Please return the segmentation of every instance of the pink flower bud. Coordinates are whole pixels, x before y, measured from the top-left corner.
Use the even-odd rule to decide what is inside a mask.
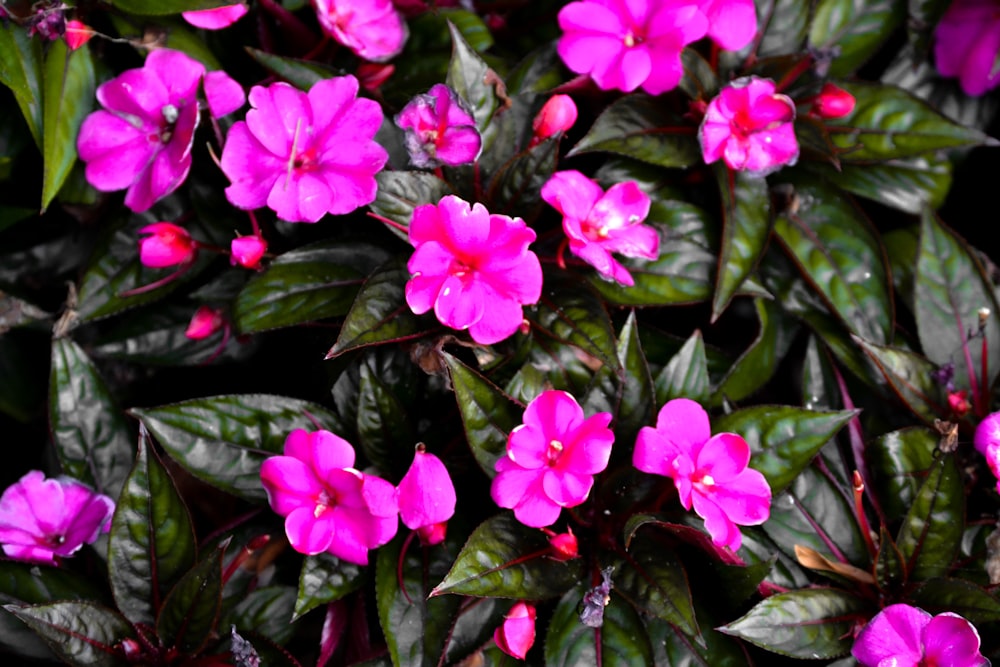
[[[552,551],[548,554],[551,559],[563,562],[571,560],[579,557],[577,537],[570,531],[569,532],[551,535],[549,541]]]
[[[260,269],[260,261],[267,249],[267,242],[260,236],[253,235],[249,236],[238,237],[232,240],[231,245],[231,265],[239,264],[245,268],[257,270]]]
[[[70,50],[75,50],[86,43],[96,34],[95,31],[85,24],[77,20],[71,20],[66,22],[66,28],[64,37]]]
[[[139,240],[140,250],[140,261],[145,266],[153,268],[162,268],[192,262],[197,250],[197,245],[186,230],[172,223],[166,222],[159,222],[146,226],[139,230],[140,235],[144,234],[149,235]]]
[[[204,305],[196,311],[191,320],[185,333],[186,337],[193,340],[201,340],[210,336],[221,329],[224,324],[224,319],[221,311]]]
[[[558,94],[553,96],[547,101],[533,121],[534,136],[532,140],[532,145],[539,143],[545,139],[559,133],[568,131],[577,120],[577,107],[570,96],[562,94]]]
[[[455,513],[456,495],[453,483],[446,468],[439,458],[427,452],[423,444],[417,444],[414,461],[398,486],[399,511],[403,524],[412,530],[417,530],[423,545],[430,546],[442,542],[446,533],[446,523]]]
[[[845,117],[853,111],[856,103],[855,97],[845,90],[831,83],[826,83],[821,90],[820,94],[815,98],[812,109],[813,114],[824,119],[835,119]]]
[[[440,543],[445,540],[447,533],[447,520],[439,523],[422,526],[416,530],[422,545],[427,546],[432,546]]]
[[[515,658],[524,660],[535,639],[535,629],[536,611],[535,607],[524,602],[518,602],[511,609],[506,616],[502,625],[494,631],[494,641],[501,650]]]
[[[387,81],[395,71],[395,66],[391,64],[375,63],[366,62],[359,65],[357,69],[357,77],[362,88],[368,91],[373,92],[379,89],[381,85]]]
[[[968,390],[959,390],[957,391],[949,392],[947,396],[949,407],[954,414],[959,417],[963,417],[973,408],[967,399],[968,394]]]

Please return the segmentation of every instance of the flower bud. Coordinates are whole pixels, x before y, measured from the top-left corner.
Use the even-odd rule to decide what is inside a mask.
[[[94,30],[80,21],[74,19],[66,22],[64,38],[70,50],[75,50],[85,44],[96,34]]]
[[[172,223],[164,222],[158,222],[144,227],[138,231],[140,235],[144,234],[149,235],[139,240],[140,250],[140,261],[145,266],[153,268],[162,268],[192,262],[197,250],[197,244],[186,230]]]
[[[224,324],[224,319],[221,311],[204,305],[196,311],[191,320],[185,333],[186,337],[192,340],[201,340],[210,336],[222,328]]]
[[[571,560],[579,557],[578,544],[577,538],[571,531],[566,533],[554,534],[550,537],[549,541],[552,551],[548,554],[551,559],[563,562]]]
[[[845,117],[853,111],[856,103],[855,97],[845,90],[831,83],[826,83],[821,90],[820,94],[813,101],[812,114],[824,119],[835,119]]]
[[[232,240],[231,245],[231,265],[239,264],[245,268],[257,270],[260,269],[260,261],[267,249],[267,243],[262,237],[254,235],[250,236],[238,237]]]
[[[419,537],[421,544],[425,546],[432,546],[440,543],[445,540],[447,533],[447,521],[443,521],[438,523],[425,525],[417,529],[417,533]]]
[[[395,71],[395,65],[383,63],[366,62],[359,65],[356,73],[360,86],[364,89],[370,92],[375,92],[388,80]]]
[[[494,641],[501,650],[515,658],[524,660],[535,639],[535,629],[536,611],[535,607],[524,602],[518,602],[511,609],[506,616],[502,625],[494,631]]]
[[[947,396],[949,406],[952,412],[958,417],[963,417],[973,408],[967,399],[968,393],[967,389],[949,392]]]
[[[399,513],[403,523],[412,530],[417,530],[423,546],[431,546],[444,540],[446,533],[446,523],[455,513],[456,495],[453,483],[446,468],[439,458],[427,452],[423,444],[417,444],[414,461],[398,486]]]
[[[576,121],[578,113],[576,106],[571,97],[563,94],[558,94],[553,96],[547,101],[533,121],[534,136],[532,140],[532,145],[536,145],[547,138],[570,129]]]

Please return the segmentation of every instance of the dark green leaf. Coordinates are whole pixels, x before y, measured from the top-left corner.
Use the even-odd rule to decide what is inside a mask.
[[[96,368],[81,348],[68,337],[53,340],[50,387],[49,414],[52,434],[61,467],[70,475],[93,486],[100,492],[116,499],[132,466],[134,455],[133,437],[122,413]]]
[[[511,214],[518,213],[525,217],[529,217],[527,211],[541,202],[540,190],[556,170],[559,147],[559,138],[551,138],[517,154],[497,171],[490,181],[488,195],[491,204],[490,213]]]
[[[621,98],[610,105],[598,118],[588,132],[570,151],[569,156],[593,152],[609,152],[640,160],[663,167],[687,167],[701,161],[701,151],[698,145],[695,126],[667,112],[664,106],[657,103],[656,98],[643,94],[634,94]]]
[[[333,358],[347,351],[367,346],[418,337],[425,332],[424,320],[413,314],[405,300],[405,285],[410,276],[403,259],[397,259],[389,262],[376,269],[361,288],[346,318],[336,342],[328,353],[326,358]]]
[[[332,68],[313,62],[280,56],[250,47],[244,47],[247,53],[257,62],[272,73],[301,90],[308,92],[316,82],[335,76],[338,72]]]
[[[677,87],[693,99],[710,99],[719,91],[719,80],[714,67],[694,48],[689,47],[683,49],[681,53],[681,59],[683,67],[683,76]]]
[[[44,168],[41,208],[45,210],[61,188],[77,158],[76,143],[77,135],[84,119],[89,113],[93,104],[96,85],[94,68],[87,44],[71,52],[64,40],[56,40],[49,45],[44,67],[43,114],[43,146]]]
[[[411,416],[392,388],[369,363],[361,363],[360,368],[359,389],[357,415],[357,429],[359,444],[369,461],[383,471],[393,471],[406,464],[406,455],[400,456],[401,452],[410,452],[418,440]]]
[[[758,335],[750,345],[729,368],[724,378],[714,390],[711,403],[716,404],[724,398],[730,401],[742,401],[764,386],[772,377],[788,351],[799,330],[796,322],[791,318],[771,299],[758,298],[754,300],[756,312],[760,322],[760,329]]]
[[[911,427],[882,435],[871,442],[866,449],[866,456],[872,469],[880,481],[876,488],[882,506],[890,523],[902,518],[913,504],[925,473],[934,462],[934,454],[939,438],[929,429],[921,427]]]
[[[924,581],[945,575],[951,568],[952,560],[958,552],[965,523],[965,498],[961,475],[953,456],[943,454],[932,464],[897,535],[896,542],[905,561],[909,581]]]
[[[445,196],[452,193],[449,185],[434,174],[420,171],[382,171],[375,175],[378,189],[375,201],[371,205],[372,210],[378,214],[408,228],[411,221],[414,208],[426,204],[436,204]],[[405,233],[390,227],[395,233],[408,240]]]
[[[745,438],[752,451],[751,466],[764,474],[775,495],[789,486],[809,463],[823,445],[833,437],[859,411],[815,411],[789,406],[756,406],[728,414],[715,421],[712,429],[716,432],[734,432]]]
[[[757,0],[757,12],[760,19],[760,40],[757,52],[758,57],[763,58],[799,52],[809,32],[810,4],[799,0]]]
[[[628,554],[620,561],[613,575],[614,589],[640,612],[660,618],[670,623],[690,637],[696,637],[700,632],[695,616],[687,574],[680,561],[664,549],[663,545],[649,539],[647,534],[631,541]]]
[[[878,550],[875,560],[875,575],[878,586],[882,593],[890,595],[896,594],[906,578],[906,572],[903,557],[893,539],[882,525],[878,545]]]
[[[944,155],[932,154],[881,162],[843,163],[840,171],[823,169],[822,176],[828,181],[854,194],[879,202],[907,213],[917,214],[926,206],[936,208],[942,205],[950,189],[952,181],[952,164]]]
[[[494,87],[503,85],[501,80],[469,44],[455,24],[449,22],[449,29],[452,37],[453,49],[446,82],[464,100],[469,104],[480,132],[484,132],[498,106],[498,98]]]
[[[950,4],[949,0],[908,0],[907,7],[907,29],[909,42],[921,59],[925,58],[928,52],[933,30]]]
[[[335,432],[343,432],[338,419],[324,407],[303,400],[273,395],[225,395],[187,401],[153,408],[135,409],[130,412],[140,419],[172,458],[193,475],[228,492],[252,502],[263,502],[267,498],[260,481],[260,465],[266,458],[283,453],[284,440],[293,429],[316,430],[310,415],[325,429]]]
[[[547,538],[541,531],[529,528],[518,522],[510,512],[504,512],[482,523],[471,535],[444,580],[435,587],[431,595],[450,593],[474,596],[508,597],[519,599],[539,600],[561,595],[579,580],[581,573],[581,564],[579,560],[564,562],[554,560],[543,555],[549,550]],[[533,553],[538,556],[524,559]]]
[[[545,287],[538,305],[534,312],[525,313],[535,330],[539,330],[558,341],[571,345],[596,358],[616,371],[621,368],[618,358],[616,337],[609,317],[601,300],[584,283],[575,281],[572,276],[550,272],[545,275]]]
[[[5,605],[5,609],[18,617],[47,642],[54,653],[70,664],[82,667],[118,667],[126,664],[123,653],[116,646],[122,639],[134,637],[134,632],[126,619],[111,609],[86,601],[60,601],[50,604],[25,606]]]
[[[578,608],[586,589],[581,586],[568,591],[561,599],[554,612],[545,637],[545,664],[549,667],[575,667],[581,665],[628,665],[632,667],[653,666],[652,647],[643,627],[641,618],[626,601],[612,591],[609,603],[605,608],[603,625],[599,630],[580,623]]]
[[[940,391],[932,375],[938,368],[922,356],[905,350],[877,345],[854,336],[860,348],[872,361],[891,391],[911,410],[929,424],[940,415],[944,413],[944,409],[934,400]]]
[[[653,664],[674,667],[746,667],[750,664],[738,641],[710,628],[703,629],[702,636],[705,641],[705,647],[697,644],[667,623],[655,617],[645,617],[643,621],[654,652]]]
[[[770,199],[765,179],[731,171],[724,166],[716,166],[714,172],[718,179],[722,197],[724,226],[721,251],[718,261],[716,286],[712,304],[712,321],[720,316],[743,283],[753,270],[766,245],[770,224]]]
[[[132,622],[153,625],[165,595],[194,563],[196,556],[195,536],[189,513],[170,476],[146,438],[141,436],[138,455],[120,496],[112,519],[108,552],[108,566],[111,588],[119,610]]]
[[[0,82],[10,88],[14,95],[36,144],[40,149],[42,145],[42,40],[32,39],[24,28],[13,22],[5,21],[0,23]]]
[[[462,419],[467,441],[477,462],[489,478],[496,476],[495,465],[496,461],[506,455],[506,446],[509,433],[521,422],[523,407],[484,377],[451,355],[444,353],[443,358],[448,367],[449,373]]]
[[[184,574],[167,596],[157,618],[156,627],[158,638],[167,646],[177,647],[184,654],[197,654],[216,630],[221,608],[223,554],[226,549],[223,545]]]
[[[805,659],[827,659],[839,657],[849,652],[852,646],[854,624],[866,618],[868,602],[850,592],[829,588],[814,588],[775,595],[759,603],[744,616],[720,628],[722,632],[742,638],[775,653]]]
[[[141,15],[156,15],[177,14],[183,12],[214,8],[230,4],[232,0],[159,0],[152,2],[145,0],[111,0],[111,4],[120,10]]]
[[[496,598],[475,598],[466,600],[456,619],[444,653],[444,664],[458,664],[462,658],[474,658],[493,636],[493,631],[503,623],[505,613],[510,605],[509,601]],[[502,664],[499,660],[487,664]]]
[[[222,627],[227,627],[230,622],[241,632],[253,632],[263,636],[279,645],[286,643],[292,636],[297,628],[291,623],[296,597],[296,587],[280,585],[271,585],[252,591],[238,604]]]
[[[923,584],[912,593],[910,598],[913,604],[933,614],[948,612],[958,614],[975,624],[992,623],[1000,620],[1000,602],[986,590],[963,579],[947,578],[949,579],[934,579]]]
[[[820,49],[838,49],[829,72],[834,76],[843,76],[851,73],[872,56],[900,23],[904,16],[903,3],[899,0],[820,0],[814,11],[809,37],[810,46]]]
[[[675,398],[688,398],[697,402],[703,402],[708,398],[710,386],[705,348],[700,329],[695,331],[677,354],[673,356],[655,379],[656,404],[661,405]]]
[[[620,443],[628,443],[630,449],[640,428],[653,421],[656,400],[650,371],[639,338],[638,323],[634,312],[632,312],[621,329],[618,345],[618,356],[623,369],[616,377],[620,388],[619,392],[620,398],[616,407],[614,425],[616,437]]]
[[[365,243],[321,242],[285,254],[279,257],[262,273],[251,279],[240,293],[232,308],[236,326],[241,333],[250,333],[346,315],[361,286],[373,270],[389,258],[388,253],[380,247]]]
[[[905,228],[895,229],[883,235],[882,240],[888,257],[895,293],[907,306],[911,312],[915,312],[914,293],[916,269],[920,236],[920,226],[912,225]]]
[[[308,556],[304,559],[299,578],[298,590],[292,622],[318,606],[338,600],[364,585],[366,579],[365,570],[360,566],[345,561],[326,553],[313,556]]]

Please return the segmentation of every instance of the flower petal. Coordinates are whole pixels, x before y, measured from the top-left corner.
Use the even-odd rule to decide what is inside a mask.
[[[911,664],[916,665],[923,658],[922,637],[923,630],[930,622],[932,616],[922,610],[905,604],[894,604],[885,608],[866,625],[856,639],[852,649],[852,655],[863,665],[877,667],[882,660],[894,658],[902,665]]]

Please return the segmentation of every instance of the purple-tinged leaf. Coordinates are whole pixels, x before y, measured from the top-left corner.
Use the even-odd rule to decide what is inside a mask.
[[[217,629],[222,603],[222,571],[225,549],[224,545],[210,554],[183,575],[165,599],[158,615],[156,625],[157,635],[165,646],[177,648],[182,654],[192,655],[199,653]]]
[[[800,52],[808,34],[811,5],[797,0],[757,0],[759,20],[759,43],[756,56],[762,58]]]
[[[448,25],[451,35],[453,48],[447,75],[446,82],[471,108],[477,127],[484,135],[499,104],[496,85],[504,85],[499,77],[470,45],[463,34],[455,24],[449,21]]]
[[[550,138],[537,145],[518,153],[498,169],[489,182],[487,195],[490,213],[514,215],[531,220],[542,205],[540,191],[556,170],[559,150],[559,138]]]
[[[873,472],[880,481],[876,490],[888,521],[893,523],[903,518],[914,503],[925,473],[934,463],[934,454],[939,438],[932,430],[922,427],[910,427],[882,435],[869,443],[866,449],[866,456]]]
[[[492,638],[494,629],[501,625],[510,606],[509,601],[496,598],[466,599],[453,623],[444,653],[445,664],[459,664],[460,660],[471,657]]]
[[[291,623],[296,597],[296,587],[280,585],[269,585],[250,592],[232,611],[221,625],[233,624],[241,634],[252,640],[252,635],[246,634],[252,632],[262,636],[280,646],[288,642],[298,628]],[[262,647],[254,640],[254,645],[259,651],[263,651]]]
[[[951,569],[953,559],[958,553],[965,524],[965,493],[957,463],[952,455],[942,455],[937,458],[928,470],[896,538],[896,542],[905,563],[908,581],[917,582],[945,576]]]
[[[304,559],[300,573],[298,589],[292,621],[297,620],[308,612],[320,605],[334,602],[362,587],[367,582],[366,570],[361,566],[344,561],[327,553],[323,553],[313,556],[308,556]]]
[[[603,623],[600,628],[589,627],[580,622],[578,608],[580,602],[587,591],[587,587],[577,586],[565,593],[556,607],[545,636],[545,664],[549,667],[574,667],[578,665],[628,665],[632,667],[653,666],[653,651],[639,615],[626,601],[613,590],[608,604],[605,608]]]
[[[936,399],[941,393],[941,388],[937,386],[932,375],[938,367],[921,355],[904,349],[878,345],[855,336],[853,337],[862,351],[867,354],[889,390],[897,396],[903,404],[919,417],[929,424],[946,413],[945,409]]]
[[[114,610],[88,601],[61,601],[48,604],[19,606],[14,604],[4,605],[5,609],[15,615],[46,641],[54,653],[70,664],[82,667],[117,667],[126,665],[124,654],[118,645],[124,639],[134,637],[134,632],[129,622]]]
[[[452,193],[450,185],[434,174],[421,171],[382,171],[375,176],[378,187],[376,198],[371,205],[373,212],[397,223],[408,229],[415,208],[421,205],[431,204],[436,205],[445,196]],[[393,227],[388,228],[408,243],[408,234]]]
[[[903,3],[896,0],[820,0],[813,11],[809,39],[810,46],[815,49],[830,50],[835,54],[829,71],[834,76],[845,76],[853,72],[878,50],[904,18]]]
[[[910,599],[913,604],[932,614],[948,612],[958,614],[975,624],[993,623],[1000,620],[1000,602],[988,591],[965,579],[951,578],[939,578],[925,582],[912,592]]]
[[[740,642],[711,628],[705,628],[701,636],[704,640],[704,646],[697,643],[666,622],[656,617],[644,617],[643,621],[653,649],[653,664],[674,667],[750,667],[751,663]]]
[[[879,590],[884,594],[892,596],[898,594],[902,585],[905,584],[906,574],[903,556],[889,533],[884,526],[881,527],[874,567],[874,573]]]
[[[644,532],[644,536],[631,540],[628,552],[615,562],[613,577],[614,590],[642,613],[658,617],[668,622],[690,637],[700,636],[700,629],[696,620],[687,573],[681,562],[666,550],[662,544],[651,538],[653,532]]]

